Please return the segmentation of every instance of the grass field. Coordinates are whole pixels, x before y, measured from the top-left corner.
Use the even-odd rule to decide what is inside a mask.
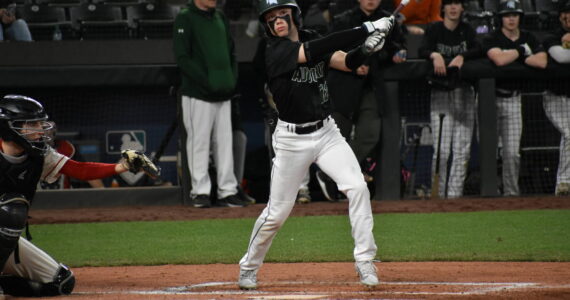
[[[396,213],[375,215],[375,236],[379,249],[377,258],[383,261],[570,261],[570,210],[527,210],[459,213],[400,214]],[[89,266],[229,263],[236,264],[245,252],[254,219],[215,219],[215,220],[66,224],[31,226],[34,243],[58,260],[72,267]],[[348,216],[320,216],[316,217],[291,217],[278,234],[268,255],[266,262],[315,262],[352,261],[352,241]]]

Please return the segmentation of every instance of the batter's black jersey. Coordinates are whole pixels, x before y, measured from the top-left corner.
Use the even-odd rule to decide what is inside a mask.
[[[315,58],[309,63],[298,63],[298,54],[302,43],[319,37],[316,32],[299,30],[300,41],[293,41],[287,38],[271,37],[267,39],[266,58],[266,70],[268,77],[269,88],[273,95],[276,104],[280,119],[286,122],[299,124],[325,119],[330,113],[330,102],[326,79],[332,52],[320,58]]]
[[[0,155],[0,195],[6,193],[17,193],[22,194],[30,201],[32,200],[35,194],[37,184],[42,174],[43,166],[44,163],[43,158],[37,157],[30,157],[21,163],[17,164],[13,164],[7,160],[1,153]]]
[[[420,47],[418,51],[420,57],[428,59],[432,52],[438,52],[447,60],[453,59],[458,55],[462,55],[465,60],[482,57],[482,52],[480,43],[476,39],[476,31],[468,24],[461,21],[453,31],[445,27],[443,21],[432,23],[427,27]]]

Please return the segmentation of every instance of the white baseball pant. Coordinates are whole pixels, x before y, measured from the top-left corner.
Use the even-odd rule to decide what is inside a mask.
[[[287,123],[279,120],[273,138],[273,145],[275,152],[271,176],[271,188],[269,200],[265,208],[258,218],[254,226],[247,251],[240,261],[241,270],[254,270],[260,268],[274,237],[289,215],[295,203],[298,189],[310,165],[314,163],[337,183],[339,190],[346,194],[349,202],[349,216],[352,229],[352,236],[355,242],[353,254],[356,261],[368,261],[373,259],[376,255],[377,248],[373,236],[373,220],[370,199],[370,194],[359,165],[353,152],[341,134],[331,116],[324,121],[324,127],[314,132],[307,134],[298,134],[293,131],[296,124]]]
[[[60,266],[61,265],[49,255],[39,248],[20,236],[18,243],[18,247],[20,263],[16,264],[14,256],[15,252],[11,254],[6,263],[2,272],[3,275],[13,275],[19,277],[24,278],[43,283],[49,283],[53,281],[58,273]]]
[[[498,137],[502,146],[502,159],[503,165],[502,169],[503,191],[503,196],[515,196],[520,194],[519,186],[518,182],[520,169],[520,145],[523,127],[522,117],[521,100],[520,92],[510,97],[496,97],[497,105],[497,121]]]
[[[191,196],[202,194],[209,195],[211,190],[211,183],[208,172],[210,151],[212,151],[217,173],[217,195],[219,199],[237,194],[237,183],[234,172],[234,162],[232,150],[231,101],[213,102],[209,102],[194,98],[182,96],[182,108],[183,120],[187,135],[186,148],[188,159],[188,166],[190,173],[192,190],[191,191]]]
[[[566,96],[553,94],[554,93],[547,92],[544,97],[543,102],[543,106],[547,117],[561,134],[559,161],[557,176],[557,186],[561,183],[570,183],[570,98]]]
[[[432,174],[435,174],[436,163],[437,159],[437,150],[439,138],[440,114],[444,114],[440,152],[440,161],[439,172],[440,176],[439,185],[439,197],[445,198],[448,159],[451,153],[453,154],[447,188],[447,197],[451,198],[462,197],[470,154],[471,143],[475,122],[477,102],[474,90],[472,86],[465,83],[453,90],[432,89],[431,94],[431,122],[434,150],[432,165]]]

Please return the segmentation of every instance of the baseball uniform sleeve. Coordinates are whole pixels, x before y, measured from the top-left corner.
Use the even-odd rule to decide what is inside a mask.
[[[61,169],[70,158],[59,153],[50,147],[47,154],[44,158],[44,162],[43,171],[41,176],[41,180],[51,183],[55,182],[59,178]]]

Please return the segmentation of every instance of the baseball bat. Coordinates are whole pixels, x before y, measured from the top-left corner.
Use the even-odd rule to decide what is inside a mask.
[[[409,0],[402,0],[396,9],[392,12],[391,16],[395,16],[394,17],[409,3]]]
[[[436,156],[436,160],[435,173],[433,177],[431,193],[431,198],[434,199],[439,197],[439,180],[440,174],[439,176],[440,168],[440,152],[441,148],[442,134],[443,120],[445,116],[446,115],[442,113],[440,114],[439,115],[439,132],[437,150]]]
[[[421,135],[421,130],[419,135],[420,136],[418,136],[414,134],[413,143],[413,154],[412,167],[410,171],[411,173],[406,192],[407,196],[413,196],[415,191],[414,192],[415,186],[415,181],[417,165],[418,150],[420,145]]]

